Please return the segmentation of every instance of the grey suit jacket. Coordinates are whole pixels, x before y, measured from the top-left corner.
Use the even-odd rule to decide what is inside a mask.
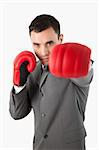
[[[10,99],[10,108],[9,108],[11,116],[15,119],[20,119],[28,115],[31,110],[32,107],[34,112],[35,118],[35,133],[33,142],[33,146],[34,150],[67,150],[66,148],[67,144],[71,144],[71,143],[79,141],[85,138],[86,134],[86,131],[83,123],[85,118],[85,111],[87,99],[88,98],[89,86],[92,80],[93,74],[93,69],[91,69],[87,76],[82,78],[58,78],[54,76],[46,69],[43,72],[40,61],[37,65],[36,69],[30,74],[27,81],[26,86],[22,91],[17,94],[14,93],[14,88],[12,89]]]

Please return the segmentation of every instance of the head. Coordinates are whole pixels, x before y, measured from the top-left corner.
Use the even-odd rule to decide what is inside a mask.
[[[35,18],[31,23],[29,27],[29,32],[30,36],[34,51],[36,55],[40,60],[43,65],[48,64],[49,55],[54,47],[56,45],[62,43],[63,39],[63,35],[61,34],[60,33],[60,25],[57,19],[50,15],[42,14],[44,15],[40,15]]]

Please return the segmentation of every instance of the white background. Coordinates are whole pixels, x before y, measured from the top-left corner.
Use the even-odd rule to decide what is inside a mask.
[[[50,14],[56,17],[59,21],[61,25],[61,31],[64,35],[64,42],[76,42],[84,44],[88,46],[92,49],[92,58],[95,62],[93,66],[94,68],[94,76],[93,81],[91,85],[89,95],[86,109],[86,113],[85,126],[87,131],[87,135],[86,142],[87,150],[99,150],[98,135],[99,130],[98,125],[99,112],[98,91],[98,81],[99,83],[98,74],[99,70],[98,68],[99,64],[98,59],[98,28],[97,30],[98,25],[98,21],[97,2],[92,0],[86,1],[88,0],[70,1],[72,0],[59,2],[57,1],[53,1],[47,2],[47,1],[40,3],[40,1],[32,2],[21,1],[17,0],[17,2],[13,1],[6,2],[5,0],[0,2],[0,150],[32,150],[32,143],[34,132],[34,115],[32,111],[26,118],[17,121],[12,119],[9,113],[9,99],[10,93],[13,83],[12,84],[13,72],[13,61],[16,55],[23,50],[28,50],[33,51],[28,32],[28,27],[31,21],[38,15],[45,13]]]

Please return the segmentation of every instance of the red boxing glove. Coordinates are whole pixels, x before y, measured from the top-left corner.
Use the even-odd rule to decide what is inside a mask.
[[[80,77],[85,76],[88,74],[89,65],[90,61],[91,49],[86,46],[81,44],[75,43],[63,43],[65,44],[60,44],[55,46],[52,51],[49,58],[49,69],[52,74],[58,77],[72,78],[76,78]]]
[[[14,61],[14,70],[13,81],[14,85],[21,86],[23,86],[25,83],[30,72],[31,72],[35,69],[36,63],[36,59],[33,53],[29,51],[24,51],[20,53],[16,56],[16,57]]]

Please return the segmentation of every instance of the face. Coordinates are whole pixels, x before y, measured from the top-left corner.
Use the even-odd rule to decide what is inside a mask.
[[[38,57],[42,64],[48,64],[49,55],[54,47],[56,45],[62,43],[63,37],[62,33],[59,37],[51,26],[50,28],[47,29],[41,32],[35,33],[37,32],[32,31],[31,34],[31,39],[34,51],[37,57]]]

